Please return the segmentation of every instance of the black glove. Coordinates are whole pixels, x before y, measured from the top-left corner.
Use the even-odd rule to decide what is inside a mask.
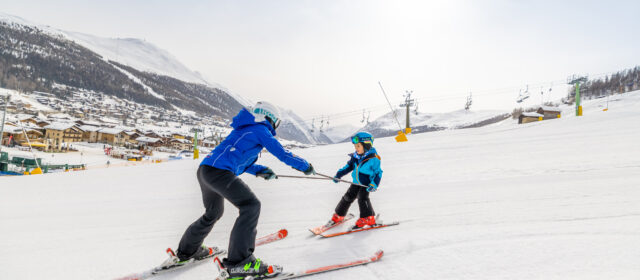
[[[310,164],[309,163],[309,168],[305,171],[303,171],[305,175],[315,175],[316,173],[312,165]]]
[[[338,174],[336,174],[333,179],[334,184],[335,183],[339,183],[339,182],[338,178],[339,180]]]
[[[264,169],[257,173],[256,174],[257,177],[261,177],[265,179],[266,180],[277,178],[276,174],[269,168],[268,167]]]

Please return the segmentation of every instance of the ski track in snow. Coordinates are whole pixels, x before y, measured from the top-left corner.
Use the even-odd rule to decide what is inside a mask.
[[[395,143],[392,138],[377,139],[375,144],[382,158],[383,177],[379,191],[371,195],[373,205],[384,221],[402,221],[399,226],[326,239],[313,238],[307,229],[326,222],[348,186],[319,180],[282,179],[267,181],[248,175],[241,176],[262,201],[262,212],[258,228],[258,236],[287,227],[290,235],[284,240],[256,248],[256,256],[294,270],[337,263],[368,255],[382,248],[386,254],[378,263],[314,276],[306,279],[610,279],[640,279],[640,183],[639,114],[640,91],[619,96],[622,101],[610,103],[608,112],[602,112],[603,100],[584,101],[585,116],[578,118],[566,113],[560,119],[522,125],[506,122],[486,127],[409,135],[409,143]],[[0,178],[0,274],[3,279],[112,279],[149,269],[166,259],[164,248],[176,246],[186,227],[202,214],[203,208],[195,174],[199,161],[183,160],[159,164],[44,175]],[[294,152],[309,160],[322,173],[331,174],[344,165],[353,146],[345,143],[298,150]],[[206,240],[207,244],[225,247],[238,210],[225,202],[225,213]],[[218,271],[210,261],[192,268],[168,273],[152,279],[213,279]],[[265,152],[258,161],[280,173],[300,175]],[[359,215],[354,202],[349,212]]]

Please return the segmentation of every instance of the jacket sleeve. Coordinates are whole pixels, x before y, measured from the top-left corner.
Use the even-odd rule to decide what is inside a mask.
[[[285,149],[275,137],[268,131],[265,129],[260,133],[258,133],[260,143],[273,155],[281,161],[295,169],[301,171],[306,171],[309,167],[309,163],[305,160],[293,154],[289,151]]]
[[[264,166],[257,164],[253,164],[244,171],[250,174],[255,175],[260,172],[267,168],[268,167]]]
[[[347,164],[339,170],[338,171],[335,176],[336,178],[340,178],[352,171],[354,169],[355,161],[355,160],[352,156],[347,163]]]
[[[373,172],[373,173],[370,177],[370,181],[374,183],[375,183],[376,186],[379,186],[383,172],[380,166],[381,162],[378,158],[374,158],[370,160],[371,168]]]

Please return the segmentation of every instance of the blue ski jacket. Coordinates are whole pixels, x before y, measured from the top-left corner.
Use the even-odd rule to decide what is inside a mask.
[[[349,154],[350,158],[346,165],[337,172],[335,176],[336,178],[340,178],[352,171],[352,176],[353,182],[367,186],[371,184],[377,188],[380,182],[381,178],[383,172],[380,165],[381,163],[380,157],[375,149],[373,147],[362,155],[355,153]]]
[[[275,129],[266,121],[256,122],[254,116],[244,107],[233,119],[231,126],[233,130],[219,145],[204,158],[200,165],[206,165],[230,171],[237,175],[243,174],[245,172],[255,175],[267,167],[255,164],[262,149],[265,148],[278,159],[291,167],[300,171],[306,171],[309,167],[309,163],[305,160],[293,154],[289,151],[285,149],[275,137],[276,133]]]

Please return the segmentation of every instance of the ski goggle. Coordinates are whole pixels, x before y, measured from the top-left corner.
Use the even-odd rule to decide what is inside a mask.
[[[354,144],[361,143],[367,143],[371,144],[372,143],[371,139],[367,138],[363,138],[355,136],[351,138],[351,142]]]
[[[281,121],[282,120],[278,119],[274,122],[272,118],[268,116],[266,116],[265,119],[267,119],[271,124],[274,128],[275,129],[277,129],[279,126],[281,122]]]

